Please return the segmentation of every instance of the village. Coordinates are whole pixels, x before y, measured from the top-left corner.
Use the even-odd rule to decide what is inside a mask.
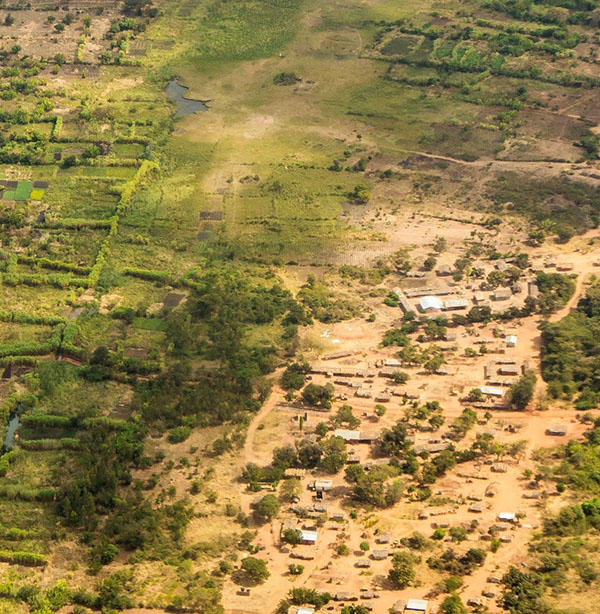
[[[421,320],[464,314],[477,305],[497,311],[523,308],[528,298],[538,299],[539,291],[535,272],[551,270],[578,276],[576,294],[552,319],[559,319],[573,307],[599,260],[592,248],[573,255],[574,263],[561,254],[534,254],[529,266],[510,287],[490,288],[485,279],[492,270],[503,272],[514,266],[503,261],[483,263],[483,282],[456,283],[451,266],[441,266],[425,275],[411,273],[392,289],[399,308],[378,313],[376,326],[359,319],[318,328],[323,350],[311,362],[305,383],[332,389],[332,407],[309,406],[277,386],[250,428],[243,461],[267,466],[276,447],[317,443],[327,426],[327,437],[341,438],[346,446],[346,469],[330,476],[317,469],[286,469],[285,478],[298,480],[299,489],[290,503],[283,505],[277,517],[256,527],[259,556],[266,560],[271,576],[265,584],[246,589],[228,591],[227,611],[250,612],[258,600],[274,611],[286,591],[275,594],[272,587],[287,577],[289,587],[306,587],[332,596],[324,611],[354,612],[346,606],[361,607],[358,611],[437,614],[446,595],[439,587],[443,575],[425,564],[430,548],[441,544],[460,554],[472,548],[486,551],[485,560],[464,575],[458,593],[470,612],[499,612],[500,580],[510,565],[525,568],[528,540],[540,527],[545,513],[561,505],[561,495],[555,484],[541,478],[535,451],[582,437],[587,427],[570,408],[546,404],[540,372],[539,316],[516,317],[506,322],[469,322],[447,327],[435,343],[445,360],[429,369],[402,360],[397,346],[384,346],[380,339],[390,327],[400,326],[409,313]],[[381,434],[402,422],[406,424],[409,444],[417,457],[429,462],[449,451],[471,451],[483,441],[492,442],[486,452],[450,468],[431,485],[432,496],[422,502],[404,474],[399,477],[407,487],[399,503],[383,509],[357,504],[347,479],[349,467],[358,466],[367,475],[395,462],[381,452]],[[416,580],[400,590],[388,580],[395,553],[410,552],[411,536],[430,543],[423,552],[418,552]],[[537,374],[536,400],[523,411],[515,411],[507,401],[509,388],[529,371]],[[249,514],[265,494],[277,490],[265,483],[260,493],[241,493]],[[468,412],[477,412],[474,425],[458,436],[453,426]],[[350,408],[356,424],[342,426],[334,418],[340,407]],[[290,607],[289,614],[310,614],[318,608],[308,603]],[[444,420],[423,420],[417,413],[428,406]],[[303,570],[298,576],[289,573],[298,564]],[[297,531],[295,544],[285,537]]]

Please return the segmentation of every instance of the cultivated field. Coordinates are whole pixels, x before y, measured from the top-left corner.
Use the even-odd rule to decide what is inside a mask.
[[[0,463],[0,612],[197,612],[214,613],[293,612],[301,606],[346,614],[405,610],[402,601],[426,598],[431,612],[593,612],[597,599],[597,409],[598,405],[596,276],[600,255],[598,12],[595,2],[333,0],[192,1],[47,2],[0,4],[0,409],[7,433]],[[209,109],[179,118],[164,89],[174,78]],[[332,480],[322,497],[308,487],[316,480]],[[295,527],[309,532],[299,545]]]

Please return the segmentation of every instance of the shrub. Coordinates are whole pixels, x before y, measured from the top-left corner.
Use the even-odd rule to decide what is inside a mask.
[[[188,439],[191,433],[191,427],[187,426],[181,426],[171,429],[166,439],[171,443],[174,444],[180,443]]]

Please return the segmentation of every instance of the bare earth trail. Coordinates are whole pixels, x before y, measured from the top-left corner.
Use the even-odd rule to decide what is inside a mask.
[[[268,398],[259,411],[253,418],[248,428],[247,434],[242,453],[242,459],[244,467],[248,463],[255,461],[256,456],[254,452],[254,441],[256,432],[259,426],[268,415],[276,406],[281,400],[284,393],[278,386],[274,386]],[[274,374],[276,382],[284,369],[278,369]]]
[[[427,158],[445,161],[472,167],[491,167],[496,165],[503,167],[513,167],[517,170],[522,170],[523,167],[535,168],[536,167],[554,168],[563,170],[567,168],[571,168],[578,165],[572,162],[558,162],[547,160],[528,160],[524,161],[516,160],[486,159],[472,161],[468,161],[439,154],[428,153],[423,151],[400,149],[400,151],[413,155],[423,156]]]

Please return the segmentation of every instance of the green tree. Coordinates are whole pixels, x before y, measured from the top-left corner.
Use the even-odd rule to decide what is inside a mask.
[[[281,377],[281,381],[280,382],[283,389],[288,390],[299,390],[305,385],[306,375],[310,370],[310,365],[304,361],[300,362],[295,362],[287,366]]]
[[[282,540],[287,543],[294,545],[301,543],[302,539],[302,535],[300,530],[296,529],[285,529],[282,533]]]
[[[406,552],[398,552],[393,555],[392,566],[388,574],[388,578],[395,588],[400,589],[404,589],[411,585],[414,581],[416,576],[415,567],[415,561],[413,555]]]
[[[466,614],[469,612],[459,596],[454,594],[445,598],[440,607],[440,611],[444,614]]]
[[[246,577],[252,582],[258,584],[262,584],[269,578],[270,574],[265,561],[261,559],[249,556],[244,559],[241,564],[241,568],[245,573]]]
[[[344,440],[340,437],[331,437],[328,439],[321,442],[321,444],[323,455],[321,459],[321,467],[325,472],[333,474],[338,473],[344,466],[347,460],[348,456],[345,449],[346,448]]]
[[[334,392],[334,388],[332,384],[320,385],[311,383],[306,386],[302,392],[302,397],[307,404],[315,406],[321,406],[327,408],[331,407],[331,401],[333,398]]]
[[[524,410],[531,401],[533,397],[537,378],[533,370],[527,370],[517,382],[510,387],[508,394],[508,398],[509,402],[514,409],[520,410]]]
[[[255,514],[260,517],[269,520],[275,517],[279,513],[280,507],[280,503],[276,496],[272,494],[268,494],[258,501],[254,509]]]

